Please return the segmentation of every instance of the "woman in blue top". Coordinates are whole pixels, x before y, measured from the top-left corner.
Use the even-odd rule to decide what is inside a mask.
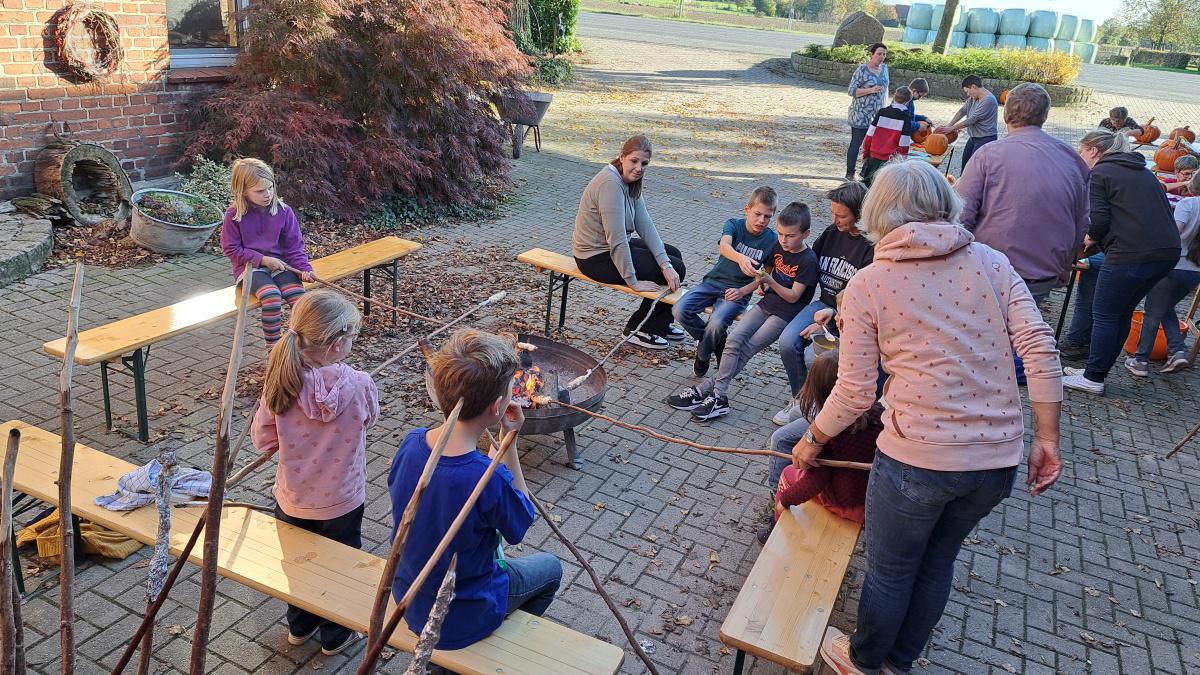
[[[852,133],[846,159],[846,180],[854,180],[859,152],[870,125],[877,111],[883,107],[889,88],[888,66],[884,63],[888,50],[883,43],[875,43],[868,48],[869,60],[857,68],[849,84],[848,93],[854,99],[849,108],[848,120]]]

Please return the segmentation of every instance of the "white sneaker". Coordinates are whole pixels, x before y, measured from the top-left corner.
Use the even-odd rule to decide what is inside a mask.
[[[1130,356],[1125,359],[1124,365],[1129,372],[1135,376],[1144,378],[1149,376],[1149,362],[1141,360],[1134,356]]]
[[[864,675],[864,672],[855,665],[850,657],[850,638],[839,630],[831,626],[826,631],[820,649],[820,653],[825,663],[839,675]]]
[[[669,343],[664,338],[640,331],[628,335],[627,343],[647,349],[662,350],[669,348]]]
[[[772,419],[773,423],[779,426],[785,426],[798,417],[800,413],[798,403],[794,400],[789,402],[786,406],[775,414]]]
[[[1065,388],[1077,390],[1100,395],[1104,394],[1105,384],[1094,382],[1088,379],[1081,373],[1078,374],[1066,374],[1062,379],[1062,383]]]
[[[1063,375],[1068,376],[1082,376],[1085,370],[1084,368],[1072,367],[1063,367]]]
[[[1163,373],[1172,373],[1187,367],[1190,365],[1184,351],[1180,351],[1169,356],[1164,367],[1158,372]]]

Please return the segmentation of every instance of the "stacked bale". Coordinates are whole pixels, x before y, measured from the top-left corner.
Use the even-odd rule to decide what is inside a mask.
[[[1057,37],[1061,22],[1061,17],[1058,12],[1047,10],[1039,10],[1028,13],[1029,23],[1027,34],[1029,38],[1047,39],[1051,40]]]
[[[1078,16],[1064,14],[1061,18],[1060,28],[1055,38],[1060,41],[1075,42],[1079,31],[1080,24]]]
[[[902,41],[911,44],[925,44],[928,40],[933,19],[934,7],[927,3],[915,3],[910,7],[904,32],[902,36]]]
[[[1000,25],[1000,15],[992,8],[977,8],[971,10],[968,19],[968,32],[966,38],[967,46],[973,48],[993,48],[996,43],[996,35]]]
[[[1088,64],[1094,63],[1096,52],[1096,44],[1088,42],[1074,42],[1072,53],[1080,58],[1083,63]]]
[[[968,30],[970,10],[959,4],[958,15],[952,28],[952,31],[966,33]]]
[[[918,29],[908,26],[904,30],[902,36],[902,42],[909,44],[925,44],[928,36],[931,31]]]
[[[1096,35],[1096,26],[1094,21],[1090,19],[1081,19],[1079,23],[1079,31],[1074,41],[1084,43],[1094,43]]]
[[[1053,47],[1054,51],[1070,55],[1073,54],[1074,43],[1072,41],[1055,39],[1053,42]]]
[[[1030,36],[1028,37],[1026,47],[1035,49],[1041,52],[1048,52],[1053,51],[1053,40],[1047,38]]]
[[[1000,12],[999,31],[996,43],[997,47],[1004,48],[1025,49],[1027,40],[1026,36],[1029,26],[1029,16],[1025,9],[1007,9]]]
[[[963,31],[952,31],[950,38],[950,42],[952,47],[960,49],[965,48],[967,43],[967,32]]]

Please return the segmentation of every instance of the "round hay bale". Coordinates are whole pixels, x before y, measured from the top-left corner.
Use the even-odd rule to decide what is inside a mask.
[[[91,143],[57,142],[49,145],[38,154],[34,168],[35,185],[38,191],[61,200],[71,217],[81,225],[92,226],[110,218],[121,223],[130,218],[132,189],[130,181],[115,155],[101,146]]]
[[[1072,53],[1080,58],[1082,63],[1089,64],[1094,63],[1096,52],[1096,45],[1092,43],[1078,42],[1074,42]]]
[[[938,5],[934,5],[931,17],[929,30],[935,33],[939,30],[944,13],[945,6],[940,4]]]
[[[1056,36],[1056,40],[1064,40],[1070,42],[1075,42],[1079,31],[1079,18],[1074,15],[1063,14],[1058,32]]]
[[[1061,21],[1061,17],[1059,13],[1051,10],[1038,10],[1029,13],[1029,28],[1026,34],[1030,37],[1052,39],[1056,37],[1060,27]]]
[[[959,4],[958,15],[951,31],[966,33],[968,31],[970,10]]]
[[[1069,54],[1067,55],[1073,54],[1074,45],[1071,41],[1054,39],[1053,41],[1054,51],[1060,53]]]
[[[1002,34],[996,37],[996,47],[1000,48],[1025,49],[1027,45],[1027,38],[1023,35],[1012,35]]]
[[[1094,20],[1090,19],[1080,19],[1079,30],[1077,35],[1074,41],[1086,43],[1094,43],[1097,30]]]
[[[1040,52],[1049,52],[1053,51],[1053,41],[1047,38],[1031,36],[1027,38],[1027,47],[1035,49]]]
[[[931,31],[912,28],[913,27],[906,27],[902,35],[902,42],[909,44],[925,44],[928,35]]]
[[[914,3],[909,9],[906,22],[906,28],[910,28],[927,31],[931,28],[934,8],[930,3]]]
[[[989,8],[976,8],[971,10],[968,25],[968,32],[971,34],[990,34],[995,35],[999,27],[1000,15],[996,10]]]
[[[967,43],[967,33],[964,31],[955,31],[951,33],[950,41],[952,46],[959,49],[965,48]]]
[[[979,48],[990,49],[995,47],[996,37],[995,33],[977,33],[971,32],[966,34],[966,47],[971,48]]]
[[[1000,13],[999,34],[1003,35],[1022,36],[1026,36],[1028,32],[1030,20],[1026,10],[1018,8],[1006,9]]]

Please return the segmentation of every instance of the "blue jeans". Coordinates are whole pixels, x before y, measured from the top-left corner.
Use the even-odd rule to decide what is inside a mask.
[[[784,426],[779,428],[771,435],[769,443],[771,449],[790,456],[795,445],[803,436],[811,424],[805,417],[797,417]],[[769,469],[768,484],[773,496],[778,486],[780,476],[785,468],[792,464],[791,460],[772,456],[769,460]]]
[[[857,627],[851,639],[851,657],[859,668],[873,672],[887,661],[899,670],[908,671],[920,654],[944,610],[952,587],[954,563],[964,540],[987,514],[1012,492],[1017,467],[975,471],[943,472],[914,467],[877,452],[866,495],[866,525],[867,569],[858,610]]]
[[[981,147],[986,144],[998,140],[996,135],[975,138],[975,137],[968,138],[964,148],[960,167],[960,171],[965,169],[973,154]]]
[[[518,609],[537,616],[542,616],[551,603],[561,583],[562,569],[561,562],[554,555],[546,553],[534,553],[516,558],[505,558],[509,587],[506,616]]]
[[[861,153],[861,147],[870,127],[851,127],[851,138],[847,152],[846,163],[846,172],[845,176],[849,179],[853,180],[856,173],[858,158]]]
[[[702,389],[707,392],[712,392],[719,396],[726,396],[733,380],[751,358],[768,347],[777,340],[787,325],[783,318],[769,314],[756,305],[749,310],[729,333],[718,370],[715,377],[706,382]]]
[[[1089,266],[1087,269],[1079,270],[1075,288],[1075,302],[1072,318],[1063,345],[1069,347],[1082,347],[1090,344],[1092,328],[1092,307],[1096,284],[1103,261],[1103,253],[1088,257]]]
[[[1179,327],[1179,320],[1175,310],[1177,304],[1190,294],[1200,283],[1200,271],[1173,269],[1150,290],[1145,299],[1143,322],[1138,344],[1137,359],[1148,361],[1160,324],[1166,337],[1168,356],[1185,350],[1185,339]]]
[[[804,359],[804,352],[810,341],[800,337],[800,333],[814,322],[814,316],[819,310],[831,308],[819,300],[814,300],[800,311],[784,330],[780,337],[778,347],[783,365],[788,378],[792,397],[797,396],[807,377],[807,366]],[[831,321],[830,328],[834,326]]]
[[[710,360],[714,351],[724,342],[727,329],[745,309],[749,301],[749,296],[736,302],[724,299],[725,290],[707,281],[702,281],[697,287],[688,290],[674,306],[673,315],[675,319],[686,332],[699,342],[695,358],[706,362]],[[714,308],[706,323],[701,317],[705,309],[710,307]]]
[[[1089,380],[1102,383],[1119,356],[1130,326],[1132,315],[1138,304],[1154,286],[1173,269],[1176,261],[1164,261],[1129,264],[1111,264],[1106,260],[1099,273],[1093,300],[1093,322],[1092,337],[1088,360],[1084,375]]]

